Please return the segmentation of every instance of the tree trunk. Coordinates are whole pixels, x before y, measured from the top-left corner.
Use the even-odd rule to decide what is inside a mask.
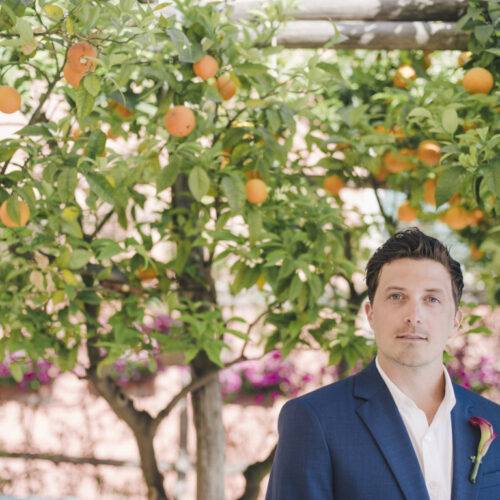
[[[196,465],[197,477],[197,500],[224,500],[224,430],[222,420],[222,398],[220,381],[218,377],[214,377],[211,381],[192,393],[193,414],[197,437],[197,461]],[[201,351],[191,364],[194,378],[199,378],[218,368],[207,357],[205,353]]]
[[[215,376],[201,388],[192,392],[192,401],[194,420],[197,438],[197,500],[224,500],[224,432],[222,420],[222,396],[219,378]],[[186,266],[190,272],[184,272],[178,276],[179,285],[183,295],[191,301],[203,303],[216,303],[216,297],[215,289],[211,273],[210,264],[204,260],[203,249],[198,246],[190,249]],[[190,193],[186,175],[180,174],[173,187],[174,205],[176,209],[190,210],[191,205],[194,201]],[[205,352],[200,351],[191,363],[192,377],[194,381],[205,376],[218,368],[208,357]],[[183,222],[176,217],[174,221],[176,232],[183,238],[187,238]]]
[[[133,403],[112,380],[106,377],[98,377],[95,366],[88,369],[88,376],[94,385],[99,394],[106,400],[116,415],[126,423],[133,432],[139,451],[141,467],[147,488],[147,500],[168,500],[163,484],[164,479],[158,467],[154,449],[154,434],[152,431],[152,418],[147,412],[138,410],[134,407]]]
[[[153,419],[146,411],[140,411],[135,408],[132,400],[124,393],[118,385],[107,376],[98,377],[97,366],[99,360],[98,337],[95,331],[95,327],[99,309],[95,305],[86,304],[88,338],[87,343],[87,349],[90,365],[87,371],[87,375],[97,391],[107,402],[116,415],[126,423],[132,431],[136,440],[140,457],[141,467],[147,488],[147,500],[168,500],[163,484],[164,478],[159,470],[155,454],[153,440],[154,440]]]

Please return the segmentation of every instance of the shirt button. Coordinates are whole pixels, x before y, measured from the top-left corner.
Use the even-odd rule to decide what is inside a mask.
[[[436,490],[439,486],[438,482],[436,481],[431,481],[429,484],[429,488],[432,490]]]

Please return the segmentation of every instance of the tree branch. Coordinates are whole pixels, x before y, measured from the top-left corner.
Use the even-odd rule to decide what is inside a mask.
[[[87,464],[95,466],[131,467],[136,468],[140,468],[141,466],[140,461],[109,459],[101,459],[93,457],[78,457],[61,454],[47,453],[12,452],[11,452],[0,450],[0,458],[9,458],[25,460],[43,460],[51,462],[57,465],[63,463],[67,463],[77,465],[82,465]],[[162,471],[168,471],[177,470],[177,464],[166,464],[166,463],[161,466]]]
[[[243,473],[246,480],[246,485],[244,493],[238,500],[257,500],[260,490],[260,484],[265,476],[270,472],[276,451],[277,445],[275,445],[267,457],[263,461],[254,463],[248,466]]]
[[[100,459],[93,457],[77,457],[60,454],[44,453],[11,452],[10,452],[0,450],[0,458],[14,458],[26,460],[44,460],[49,461],[57,465],[63,463],[68,463],[77,465],[88,464],[96,466],[103,465],[121,467],[140,467],[140,463],[130,461],[111,459]]]

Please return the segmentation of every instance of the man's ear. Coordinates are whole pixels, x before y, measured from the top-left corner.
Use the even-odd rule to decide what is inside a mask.
[[[372,326],[373,312],[373,310],[370,301],[366,301],[365,304],[365,312],[370,326]]]

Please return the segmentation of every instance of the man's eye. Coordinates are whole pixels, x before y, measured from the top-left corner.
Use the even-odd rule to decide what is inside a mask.
[[[402,295],[397,293],[393,293],[395,294],[391,294],[389,298],[392,300],[400,300],[402,297]]]
[[[429,302],[434,303],[438,303],[440,302],[438,298],[436,297],[429,297],[428,300]]]

